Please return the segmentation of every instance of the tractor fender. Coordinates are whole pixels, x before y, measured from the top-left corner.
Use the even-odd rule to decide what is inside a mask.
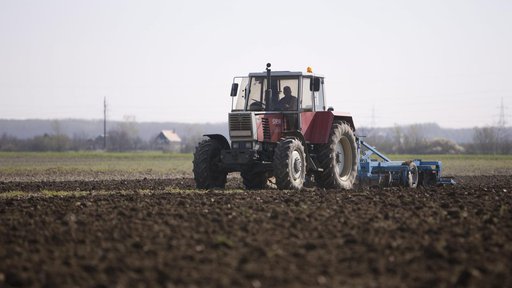
[[[308,143],[317,144],[324,144],[328,142],[329,133],[334,122],[337,121],[343,122],[350,126],[353,131],[355,131],[355,127],[353,119],[351,115],[347,113],[330,111],[318,111],[314,112],[305,112],[301,113],[301,122],[302,132],[305,138]]]
[[[354,132],[356,130],[355,127],[353,119],[351,115],[347,113],[339,112],[334,112],[333,110],[334,120],[342,121],[348,124]]]
[[[230,149],[230,145],[227,139],[223,135],[219,134],[206,134],[202,135],[204,136],[217,141],[221,144],[223,149]]]
[[[282,133],[282,138],[295,138],[300,141],[305,149],[307,148],[306,143],[306,141],[304,135],[299,131],[287,131]]]

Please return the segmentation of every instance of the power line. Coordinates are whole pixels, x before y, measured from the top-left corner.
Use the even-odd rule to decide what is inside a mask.
[[[371,124],[370,125],[371,128],[374,128],[376,124],[376,120],[375,117],[376,119],[375,112],[375,106],[372,106]]]
[[[506,107],[505,108],[503,97],[501,99],[501,103],[499,107],[499,118],[497,123],[496,134],[496,139],[494,147],[494,154],[495,154],[500,150],[502,149],[502,145],[508,141],[508,134],[506,130],[506,126],[507,124],[505,111]]]
[[[506,122],[505,107],[503,97],[501,99],[501,104],[499,108],[500,112],[499,115],[499,119],[497,125],[499,127],[506,127]]]
[[[104,98],[104,124],[103,142],[104,150],[108,149],[107,148],[107,108],[106,95]]]

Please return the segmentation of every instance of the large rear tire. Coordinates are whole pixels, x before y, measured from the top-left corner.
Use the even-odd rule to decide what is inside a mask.
[[[283,189],[298,190],[302,189],[305,181],[306,169],[306,162],[304,148],[300,141],[294,138],[287,138],[278,143],[274,153],[273,166],[274,173],[277,188],[283,190]]]
[[[257,172],[257,173],[250,171],[243,171],[242,170],[241,175],[245,189],[258,190],[259,190],[267,188],[268,176],[266,172]]]
[[[227,181],[227,172],[220,167],[221,161],[221,157],[222,144],[218,141],[214,139],[206,139],[201,141],[196,148],[194,155],[193,166],[194,179],[196,183],[196,187],[199,189],[224,188]]]
[[[327,144],[321,145],[317,157],[320,167],[324,170],[315,174],[315,180],[320,188],[351,189],[355,181],[357,174],[357,148],[354,134],[350,126],[343,122],[334,122],[332,126],[329,139]]]

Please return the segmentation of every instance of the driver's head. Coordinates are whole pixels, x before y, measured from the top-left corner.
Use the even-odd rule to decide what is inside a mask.
[[[285,86],[283,89],[283,93],[286,97],[287,96],[291,95],[291,88],[289,86]]]

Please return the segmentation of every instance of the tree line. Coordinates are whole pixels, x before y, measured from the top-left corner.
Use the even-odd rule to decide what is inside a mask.
[[[473,137],[472,142],[459,144],[451,140],[442,138],[436,138],[430,139],[424,136],[421,124],[405,127],[395,126],[390,133],[383,133],[378,129],[366,128],[362,128],[364,134],[368,135],[362,139],[371,145],[375,146],[381,151],[386,153],[401,154],[500,154],[512,154],[512,141],[507,129],[503,127],[490,126],[473,128]]]
[[[92,151],[96,150],[117,151],[161,150],[161,145],[156,141],[157,133],[148,140],[141,139],[135,120],[126,120],[117,124],[114,128],[107,131],[106,140],[103,134],[93,138],[80,134],[76,134],[69,136],[61,132],[59,121],[55,121],[52,126],[52,132],[36,136],[30,138],[22,139],[3,133],[0,137],[0,151],[33,151],[38,152],[53,151],[57,152],[64,151]],[[193,133],[191,135],[183,136],[181,144],[176,152],[187,153],[192,153],[195,147],[202,137],[201,134]]]
[[[358,129],[358,135],[366,135],[363,140],[385,153],[406,154],[512,154],[512,141],[507,129],[491,126],[474,128],[473,141],[469,143],[458,144],[451,140],[439,138],[431,139],[424,136],[421,125],[413,125],[405,127],[396,126],[388,133],[382,133],[381,129],[363,128]],[[89,138],[79,134],[69,136],[62,133],[57,125],[53,128],[53,132],[25,139],[21,139],[6,134],[0,135],[0,151],[71,151],[94,150],[121,151],[152,150],[161,150],[160,146],[155,140],[157,135],[151,139],[145,141],[140,137],[136,128],[135,122],[125,121],[107,132],[107,145],[105,150],[103,135],[93,138]],[[181,135],[182,142],[177,152],[190,153],[194,151],[195,147],[202,137],[200,133],[194,133],[190,135]]]

